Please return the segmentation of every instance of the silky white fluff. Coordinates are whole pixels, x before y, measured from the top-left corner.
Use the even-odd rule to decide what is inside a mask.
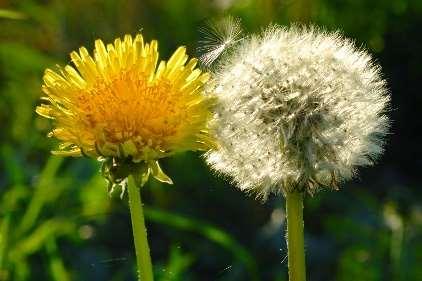
[[[241,39],[243,30],[242,30],[240,18],[235,18],[231,16],[228,16],[218,21],[210,21],[204,26],[199,29],[202,35],[202,39],[199,41],[199,45],[197,50],[200,55],[200,61],[204,66],[208,67],[212,64],[225,52],[229,49]]]
[[[261,34],[245,38],[215,66],[213,85],[207,90],[217,96],[218,100],[212,126],[220,148],[206,154],[206,160],[216,172],[230,177],[241,190],[265,198],[272,192],[306,191],[312,193],[320,187],[338,188],[338,183],[354,176],[357,167],[371,165],[382,152],[383,140],[388,131],[389,121],[386,115],[390,100],[385,80],[381,78],[380,68],[366,51],[356,48],[352,41],[343,37],[339,32],[330,33],[315,27],[289,27],[271,26]]]

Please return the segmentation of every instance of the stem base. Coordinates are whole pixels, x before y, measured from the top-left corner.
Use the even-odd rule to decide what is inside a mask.
[[[287,226],[287,235],[288,261],[289,281],[305,281],[306,279],[305,257],[304,250],[304,234],[303,211],[303,193],[299,192],[291,192],[286,194],[286,204]]]

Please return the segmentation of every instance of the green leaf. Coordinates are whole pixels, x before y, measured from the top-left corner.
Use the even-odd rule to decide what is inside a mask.
[[[20,12],[15,11],[11,10],[4,9],[0,9],[0,18],[12,19],[17,20],[21,20],[26,18],[26,15]]]

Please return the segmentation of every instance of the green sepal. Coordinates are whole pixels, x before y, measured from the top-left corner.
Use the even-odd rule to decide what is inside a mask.
[[[144,186],[148,180],[150,175],[151,171],[150,167],[144,163],[140,163],[135,165],[134,164],[134,168],[132,174],[134,178],[136,185],[140,188]]]
[[[130,168],[127,164],[118,162],[116,159],[110,158],[106,158],[103,162],[101,168],[101,172],[103,176],[104,177],[108,180],[114,183],[118,183],[120,182],[127,177],[130,173]]]
[[[131,167],[124,163],[118,161],[118,159],[110,157],[106,158],[102,158],[98,159],[102,162],[101,169],[101,173],[108,183],[108,187],[107,188],[110,194],[113,192],[116,186],[121,186],[124,193],[125,188],[125,183],[124,179],[128,177],[131,171]]]
[[[112,158],[105,158],[100,161],[102,162],[101,169],[101,175],[105,178],[108,183],[108,184],[107,188],[109,192],[111,191],[114,184],[113,175],[112,177],[111,168],[113,162]]]
[[[150,166],[152,176],[157,180],[161,182],[169,184],[173,184],[173,182],[171,178],[163,172],[160,166],[158,161],[150,161],[148,164],[149,168]]]
[[[159,161],[152,161],[136,163],[131,161],[127,159],[122,160],[118,158],[107,157],[107,158],[98,159],[102,162],[101,171],[102,176],[107,180],[108,184],[108,188],[109,192],[113,192],[114,188],[117,186],[121,186],[124,193],[126,183],[125,179],[130,175],[133,175],[135,182],[136,186],[139,188],[143,187],[147,182],[151,174],[156,180],[161,182],[169,184],[174,184],[170,177],[163,172],[158,162]]]

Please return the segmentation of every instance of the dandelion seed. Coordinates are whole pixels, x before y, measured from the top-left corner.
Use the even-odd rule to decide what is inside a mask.
[[[232,16],[228,16],[219,21],[215,22],[210,22],[204,27],[199,29],[203,37],[199,42],[198,52],[203,55],[200,55],[200,60],[205,66],[209,66],[215,62],[222,54],[230,48],[241,39],[242,35],[242,31],[241,22],[240,18],[233,18]]]

